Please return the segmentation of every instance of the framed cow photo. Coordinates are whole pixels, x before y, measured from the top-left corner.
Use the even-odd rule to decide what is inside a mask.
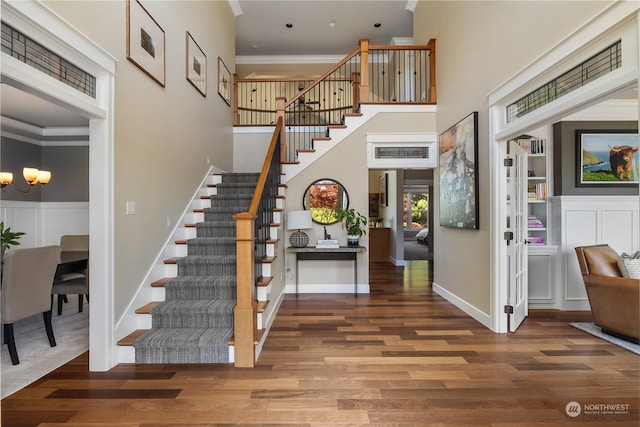
[[[576,130],[576,186],[637,186],[640,181],[640,161],[638,132],[627,130]]]

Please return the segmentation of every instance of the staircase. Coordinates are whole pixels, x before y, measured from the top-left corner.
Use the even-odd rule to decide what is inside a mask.
[[[211,196],[211,207],[203,209],[204,221],[196,224],[196,237],[186,240],[187,255],[171,261],[177,263],[177,276],[163,281],[165,292],[165,301],[153,304],[150,310],[152,328],[133,340],[136,363],[229,363],[232,359],[229,349],[234,326],[233,312],[236,302],[236,226],[232,216],[249,208],[259,174],[223,174],[221,183],[216,184],[216,194]]]

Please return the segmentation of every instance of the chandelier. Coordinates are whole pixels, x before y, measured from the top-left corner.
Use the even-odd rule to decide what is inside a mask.
[[[22,193],[27,193],[33,190],[39,190],[51,180],[51,172],[49,171],[40,170],[36,168],[25,167],[23,170],[23,176],[28,185],[26,188],[21,188],[14,184],[13,183],[13,173],[9,172],[0,172],[0,187],[2,191],[6,191],[6,187],[10,185]],[[39,183],[40,187],[36,187]]]

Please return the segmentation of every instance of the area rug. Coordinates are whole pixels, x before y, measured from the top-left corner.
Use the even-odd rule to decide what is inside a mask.
[[[591,322],[578,322],[576,323],[570,323],[570,325],[576,328],[623,348],[640,356],[640,345],[629,342],[609,335],[602,332],[600,328]]]

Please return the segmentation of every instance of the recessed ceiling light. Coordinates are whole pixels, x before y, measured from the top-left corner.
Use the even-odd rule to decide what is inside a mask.
[[[377,28],[381,27],[381,23],[377,22],[379,23],[375,23],[373,26],[376,28]]]
[[[331,21],[329,24],[329,27],[333,29],[334,28],[336,27],[336,23],[335,21]]]
[[[285,25],[287,29],[288,27],[289,29],[293,27],[293,24],[289,23],[288,23]]]

